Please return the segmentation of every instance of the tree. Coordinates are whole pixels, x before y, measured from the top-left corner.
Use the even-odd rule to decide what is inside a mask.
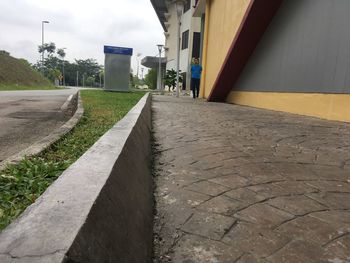
[[[93,87],[95,83],[95,78],[93,76],[89,76],[89,78],[88,76],[85,82],[85,85],[88,86]]]
[[[98,79],[99,78],[98,80],[100,88],[101,87],[105,86],[104,85],[104,76],[105,72],[104,74],[104,69],[102,68],[99,73]]]
[[[50,43],[46,43],[42,45],[39,45],[38,49],[39,53],[42,53],[46,51],[48,54],[48,56],[52,56],[55,52],[56,51],[56,47],[55,43],[51,42]]]
[[[71,86],[82,85],[83,77],[84,73],[85,82],[86,84],[92,81],[92,85],[96,85],[100,82],[100,78],[101,70],[103,73],[103,67],[98,64],[96,60],[91,58],[84,60],[80,59],[76,59],[73,63],[64,60],[66,54],[64,48],[59,48],[56,53],[56,47],[55,43],[51,43],[42,45],[38,47],[40,53],[45,52],[49,53],[43,64],[39,60],[33,67],[33,68],[44,73],[44,75],[51,79],[53,82],[58,76],[59,78],[58,72],[63,72],[63,62],[64,64],[65,80],[65,84]],[[77,73],[78,77],[79,83],[77,83]],[[103,76],[101,76],[101,80],[103,80]],[[88,80],[89,76],[91,78]]]
[[[62,70],[62,76],[63,78],[61,80],[61,84],[64,85],[65,85],[65,72],[64,68],[65,64],[64,57],[65,59],[66,54],[64,50],[64,48],[59,48],[61,49],[58,49],[56,53],[57,53],[57,54],[61,60]]]
[[[176,86],[176,82],[177,72],[173,69],[170,70],[167,70],[165,76],[164,81],[165,85],[169,87],[169,92],[171,88],[173,91]],[[181,76],[179,73],[179,82],[182,82],[183,80],[182,74]]]
[[[61,71],[57,69],[50,69],[48,72],[48,78],[54,82],[56,80],[58,80],[60,75],[61,75]]]
[[[146,85],[150,88],[148,89],[154,89],[152,90],[156,89],[157,85],[157,70],[155,69],[151,69],[145,77],[145,81]]]
[[[97,62],[95,59],[90,59],[82,60],[76,59],[75,62],[77,65],[80,71],[81,72],[85,72],[87,76],[89,76],[98,75],[101,69],[101,67]]]
[[[59,48],[61,49],[58,49],[56,53],[57,53],[59,57],[63,60],[65,58],[66,54],[63,48]]]

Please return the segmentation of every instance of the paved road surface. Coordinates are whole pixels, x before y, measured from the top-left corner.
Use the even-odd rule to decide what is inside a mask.
[[[0,162],[12,155],[17,153],[46,136],[55,129],[59,127],[70,118],[59,109],[71,94],[76,93],[75,89],[68,90],[38,91],[0,91]]]
[[[268,263],[320,263],[324,262],[341,263],[350,262],[350,124],[322,120],[289,114],[219,103],[207,103],[186,98],[179,99],[163,96],[154,96],[153,104],[156,159],[155,161],[157,213],[155,231],[155,250],[158,262],[239,263],[263,262]]]

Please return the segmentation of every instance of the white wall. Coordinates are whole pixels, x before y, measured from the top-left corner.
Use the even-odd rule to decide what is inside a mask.
[[[169,48],[170,49],[166,50],[165,55],[166,56],[168,61],[177,59],[176,58],[176,48],[177,28],[177,16],[175,6],[172,4],[168,6],[168,13],[171,15],[168,21],[170,23],[170,27],[168,29],[169,36],[167,38],[166,36],[166,41],[165,46]]]

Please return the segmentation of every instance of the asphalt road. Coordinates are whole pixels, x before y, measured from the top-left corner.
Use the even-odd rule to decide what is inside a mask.
[[[54,130],[64,124],[70,117],[60,109],[70,95],[75,93],[77,89],[69,89],[67,90],[37,91],[0,91],[0,162],[5,159],[25,149],[32,144],[48,135]]]

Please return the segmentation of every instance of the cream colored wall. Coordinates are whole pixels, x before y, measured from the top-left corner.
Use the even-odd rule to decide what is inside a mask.
[[[167,61],[171,61],[176,59],[176,48],[177,28],[177,16],[175,7],[173,4],[169,4],[168,7],[168,13],[171,15],[168,21],[170,24],[168,31],[169,35],[166,39],[166,41],[165,46],[169,48],[165,53],[166,58],[167,56]],[[167,69],[171,69],[170,65],[174,63],[170,63],[168,66],[167,64]]]
[[[206,3],[211,6],[209,8],[209,14],[206,14],[206,19],[209,19],[207,31],[208,30],[207,48],[205,52],[207,56],[203,74],[204,74],[201,89],[204,89],[204,98],[208,97],[213,87],[215,81],[226,57],[229,49],[240,26],[251,0],[211,0]]]

